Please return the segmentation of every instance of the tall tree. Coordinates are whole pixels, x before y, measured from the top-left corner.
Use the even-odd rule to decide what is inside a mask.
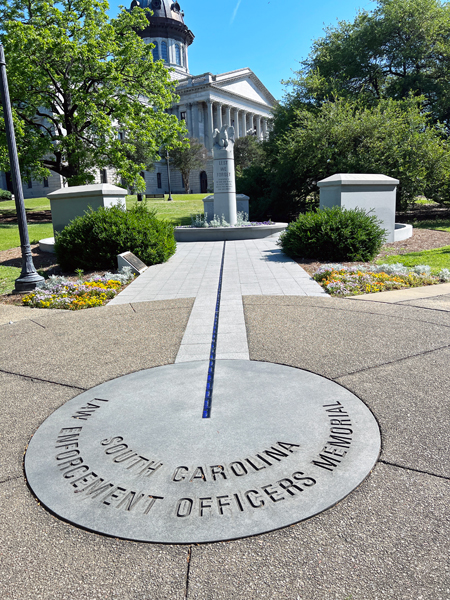
[[[183,145],[173,149],[170,154],[170,158],[173,165],[176,168],[182,173],[186,195],[190,190],[190,174],[193,170],[200,169],[206,164],[207,156],[207,151],[204,145],[199,142],[196,138],[189,138],[191,139],[186,139]]]
[[[47,176],[49,169],[63,176],[71,186],[92,182],[94,169],[112,167],[131,184],[141,188],[139,173],[146,165],[133,160],[136,150],[135,140],[145,147],[147,162],[159,159],[158,151],[162,143],[177,145],[182,126],[173,115],[164,112],[176,99],[175,86],[162,62],[153,62],[152,46],[145,44],[135,31],[148,25],[147,12],[136,7],[130,12],[122,8],[117,18],[110,19],[107,14],[109,6],[105,0],[0,0],[0,39],[5,48],[10,91],[21,163],[24,174],[39,177]],[[0,168],[8,171],[8,161],[4,144],[0,143]],[[0,120],[0,141],[4,131]]]
[[[439,120],[450,126],[450,3],[437,0],[377,0],[377,6],[373,12],[360,11],[352,23],[343,21],[336,26],[328,28],[323,37],[315,41],[309,57],[302,63],[303,67],[290,82],[294,86],[292,94],[287,98],[292,102],[299,101],[318,106],[335,96],[363,99],[369,104],[383,98],[403,99],[411,94],[425,97],[425,107],[430,111],[435,122]]]

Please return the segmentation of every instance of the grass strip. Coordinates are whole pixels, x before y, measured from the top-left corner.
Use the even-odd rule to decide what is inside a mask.
[[[392,255],[379,260],[376,264],[392,264],[401,263],[407,267],[414,267],[420,265],[427,265],[431,267],[431,273],[437,275],[441,269],[450,269],[450,246],[445,246],[440,248],[415,252],[399,255]]]

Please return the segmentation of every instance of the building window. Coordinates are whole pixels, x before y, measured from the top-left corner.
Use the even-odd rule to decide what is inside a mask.
[[[43,186],[44,188],[48,188],[49,186],[49,182],[48,178],[44,178],[43,181]]]
[[[155,61],[159,60],[159,56],[158,43],[157,41],[154,41],[152,42],[155,46],[152,51],[153,55],[153,60]]]
[[[162,187],[162,179],[161,174],[159,171],[157,174],[157,186],[160,190]]]
[[[118,138],[119,140],[123,140],[124,138],[123,132],[119,131],[118,134]]]
[[[182,120],[186,121],[186,112],[180,112],[180,120]]]
[[[181,66],[181,54],[180,47],[177,43],[175,46],[175,52],[176,64]]]
[[[167,62],[168,59],[167,44],[164,40],[161,44],[161,58],[165,61]]]
[[[100,177],[101,183],[105,184],[108,183],[107,171],[106,169],[102,169],[100,172]]]

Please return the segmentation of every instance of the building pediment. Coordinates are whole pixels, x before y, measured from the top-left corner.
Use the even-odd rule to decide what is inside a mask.
[[[273,107],[276,103],[276,100],[259,79],[250,69],[246,68],[226,73],[216,75],[215,80],[212,84],[213,87],[244,97],[259,103],[265,104],[269,107]]]

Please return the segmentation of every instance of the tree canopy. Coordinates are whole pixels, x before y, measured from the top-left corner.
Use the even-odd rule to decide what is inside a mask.
[[[20,162],[24,175],[40,178],[48,175],[48,169],[60,174],[72,185],[92,182],[94,169],[114,167],[120,177],[139,188],[141,183],[139,173],[146,165],[133,160],[137,144],[146,149],[146,163],[159,159],[158,151],[161,145],[179,145],[179,135],[185,131],[175,116],[164,111],[176,101],[175,85],[162,61],[153,62],[152,45],[145,44],[136,32],[149,24],[146,11],[138,8],[128,11],[122,8],[117,17],[110,20],[107,13],[109,6],[105,0],[0,0],[0,39],[5,48],[9,84]],[[0,154],[0,169],[9,170],[4,142]],[[0,121],[0,136],[5,136]]]
[[[382,99],[373,107],[367,107],[363,103],[342,99],[324,103],[321,108],[313,111],[304,107],[292,109],[290,124],[284,131],[279,130],[265,146],[265,158],[261,164],[244,170],[243,175],[238,181],[239,190],[250,195],[252,199],[259,198],[259,205],[275,218],[289,219],[314,205],[314,198],[318,198],[318,181],[336,173],[380,173],[399,179],[400,183],[397,194],[398,206],[404,208],[420,194],[439,202],[450,201],[450,151],[448,142],[422,109],[421,100],[411,97],[402,101]],[[252,216],[261,216],[256,209]]]
[[[353,22],[340,21],[337,26],[326,29],[324,36],[314,42],[310,55],[302,64],[302,68],[290,82],[293,86],[289,102],[304,102],[319,106],[325,101],[335,96],[363,99],[369,104],[384,98],[403,99],[411,93],[417,96],[425,96],[424,105],[431,113],[433,120],[444,122],[450,127],[450,3],[437,0],[377,0],[377,6],[373,12],[360,11]]]

